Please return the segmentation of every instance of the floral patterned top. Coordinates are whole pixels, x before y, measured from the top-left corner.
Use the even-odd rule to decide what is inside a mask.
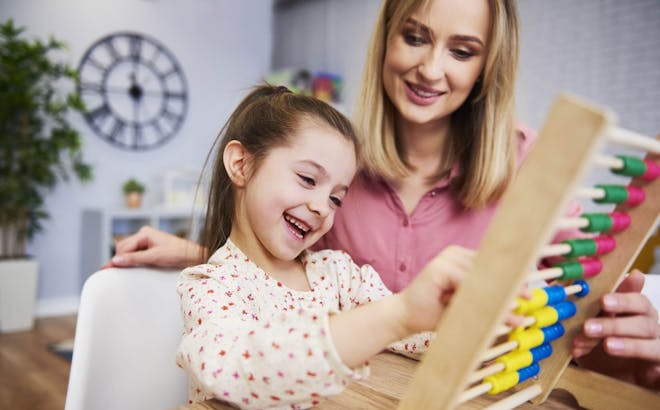
[[[368,362],[354,370],[342,363],[329,332],[329,315],[391,295],[371,265],[357,266],[345,252],[328,250],[303,253],[302,258],[311,291],[292,290],[270,276],[247,258],[229,239],[205,264],[185,269],[181,274],[177,283],[184,323],[184,333],[177,355],[177,365],[188,372],[191,403],[216,398],[242,408],[306,408],[318,404],[321,397],[340,393],[352,379],[365,378],[369,373]],[[421,333],[391,345],[390,350],[414,357],[426,349],[433,333]]]

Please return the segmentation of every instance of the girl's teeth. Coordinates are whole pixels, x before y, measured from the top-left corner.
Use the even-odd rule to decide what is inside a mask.
[[[303,232],[306,232],[308,229],[300,224],[300,223],[291,217],[287,215],[285,218],[287,221],[294,225]],[[301,236],[302,238],[302,235]]]

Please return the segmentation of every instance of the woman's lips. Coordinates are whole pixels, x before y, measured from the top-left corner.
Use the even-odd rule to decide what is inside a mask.
[[[425,87],[424,87],[407,82],[405,82],[405,88],[406,94],[410,101],[415,104],[424,106],[433,104],[445,93],[438,91]]]

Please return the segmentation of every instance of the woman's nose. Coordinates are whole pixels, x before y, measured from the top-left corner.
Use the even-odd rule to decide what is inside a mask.
[[[422,60],[418,70],[425,80],[432,81],[441,79],[445,74],[445,56],[441,50],[435,48],[428,51]]]

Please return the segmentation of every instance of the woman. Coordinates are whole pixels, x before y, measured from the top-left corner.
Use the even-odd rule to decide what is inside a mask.
[[[359,264],[372,263],[392,292],[402,289],[431,257],[450,244],[476,248],[504,192],[533,141],[535,135],[514,123],[514,88],[518,54],[518,26],[516,6],[514,0],[384,0],[371,40],[355,122],[362,134],[365,163],[363,171],[355,180],[341,210],[337,213],[334,227],[315,247],[346,250]],[[660,344],[657,312],[640,292],[644,277],[634,272],[620,285],[619,292],[603,297],[603,310],[608,313],[625,315],[618,318],[607,316],[585,322],[584,334],[575,339],[575,357],[585,355],[601,340],[606,341],[592,352],[593,363],[603,363],[603,351],[618,358],[634,357],[640,360],[626,360],[618,375],[651,387],[660,388]],[[182,267],[198,263],[199,248],[195,245],[149,228],[144,229],[117,245],[117,254],[110,262],[117,267],[139,264]]]

